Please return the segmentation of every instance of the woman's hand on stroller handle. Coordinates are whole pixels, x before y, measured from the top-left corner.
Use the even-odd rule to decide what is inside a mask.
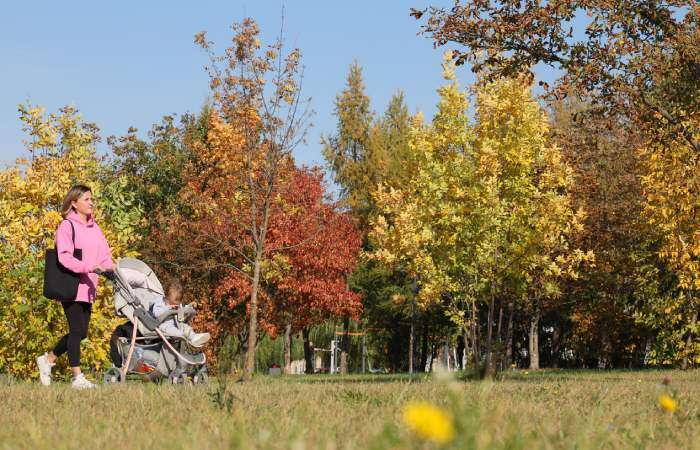
[[[106,270],[101,267],[97,267],[99,268],[95,268],[94,273],[103,276],[109,280],[114,281],[116,277],[115,272],[112,270]]]

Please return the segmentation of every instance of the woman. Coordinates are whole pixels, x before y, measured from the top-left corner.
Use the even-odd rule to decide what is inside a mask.
[[[61,338],[52,351],[37,358],[41,384],[48,386],[51,382],[51,370],[57,358],[67,352],[72,372],[72,387],[79,389],[91,388],[96,386],[83,376],[80,366],[80,342],[86,338],[92,307],[95,298],[99,278],[98,273],[112,270],[113,266],[110,248],[102,232],[94,220],[93,215],[94,204],[90,188],[83,185],[76,185],[70,189],[64,200],[61,212],[64,219],[59,225],[56,234],[56,247],[59,261],[66,269],[81,275],[76,298],[72,301],[61,302],[68,323],[69,333]],[[81,260],[74,257],[74,249],[82,249]]]

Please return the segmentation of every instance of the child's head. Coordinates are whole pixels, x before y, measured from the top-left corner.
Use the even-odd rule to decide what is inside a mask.
[[[181,284],[177,279],[174,279],[169,283],[166,295],[166,299],[169,305],[180,305],[183,295],[183,288]]]

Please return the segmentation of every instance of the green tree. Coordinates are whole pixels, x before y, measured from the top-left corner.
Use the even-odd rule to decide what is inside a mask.
[[[331,169],[334,181],[341,187],[341,196],[355,216],[364,219],[364,223],[371,207],[371,193],[379,171],[375,164],[381,161],[381,155],[376,155],[368,145],[374,116],[370,109],[370,98],[366,95],[361,66],[356,62],[350,66],[346,88],[335,98],[335,114],[338,119],[335,135],[322,137],[322,152]]]

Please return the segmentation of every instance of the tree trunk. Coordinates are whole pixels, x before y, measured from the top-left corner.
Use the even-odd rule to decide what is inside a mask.
[[[242,328],[237,334],[238,342],[238,346],[235,350],[234,357],[236,359],[231,361],[230,372],[232,374],[240,374],[242,370],[243,366],[245,362],[245,355],[247,354],[248,336],[248,331],[246,328]]]
[[[292,339],[291,335],[292,325],[288,322],[285,327],[284,342],[284,374],[291,374],[291,343]]]
[[[449,340],[446,339],[444,345],[444,349],[445,359],[444,363],[445,365],[445,369],[450,370],[451,366],[450,365],[450,356],[451,354],[450,349]]]
[[[417,277],[413,277],[413,294],[411,306],[411,318],[410,327],[408,359],[409,373],[413,375],[414,369],[414,353],[415,331],[415,318],[416,302],[416,298],[418,291]]]
[[[530,370],[535,370],[540,368],[539,361],[539,332],[540,310],[539,301],[537,301],[530,321],[529,332],[529,343],[530,365]]]
[[[502,299],[499,303],[499,310],[497,331],[496,335],[497,341],[495,358],[498,364],[497,365],[499,370],[503,370],[504,356],[503,340],[504,340],[502,333],[503,327],[502,328],[504,311]]]
[[[463,340],[464,350],[463,361],[464,369],[465,371],[468,365],[469,353],[471,351],[470,342],[470,336],[471,330],[467,327],[465,327],[464,329]]]
[[[480,346],[479,346],[476,309],[476,305],[475,300],[472,299],[472,322],[471,320],[472,348],[474,365],[474,369],[478,372],[480,368]]]
[[[348,362],[349,334],[349,317],[345,317],[343,324],[343,333],[341,345],[340,364],[340,374],[348,374]]]
[[[692,330],[688,335],[686,339],[686,354],[683,359],[681,366],[681,370],[687,370],[689,366],[689,357],[687,353],[687,349],[691,347],[693,335]],[[695,328],[694,327],[697,321],[697,311],[694,310],[693,315],[691,321],[691,327]]]
[[[502,334],[502,327],[504,311],[503,306],[503,302],[501,301],[500,300],[499,305],[498,325],[497,328],[497,337],[499,341],[503,338],[501,336]]]
[[[456,365],[460,371],[464,370],[464,365],[463,363],[464,359],[464,355],[466,348],[466,333],[459,337],[456,349],[456,360],[457,358]]]
[[[555,324],[553,328],[552,345],[552,353],[551,368],[559,368],[559,356],[561,344],[561,331],[559,326]]]
[[[512,300],[508,305],[508,322],[506,332],[505,347],[505,363],[506,367],[510,367],[513,363],[513,323],[514,307],[514,303]]]
[[[602,328],[601,344],[599,352],[598,361],[598,369],[605,369],[609,367],[611,360],[610,356],[612,353],[612,346],[608,329],[608,327],[604,326]]]
[[[305,364],[306,365],[305,370],[305,374],[314,374],[314,349],[313,344],[310,340],[310,332],[309,328],[304,328],[302,331],[304,352]]]
[[[364,374],[366,371],[367,351],[366,348],[366,330],[362,335],[362,346],[361,350],[362,366],[362,373]]]
[[[257,248],[256,255],[254,262],[254,269],[249,307],[248,345],[246,353],[245,363],[244,367],[243,380],[247,381],[251,380],[255,367],[255,358],[257,331],[257,300],[260,277],[262,254],[262,248]]]
[[[487,318],[487,331],[486,354],[486,359],[484,377],[487,378],[493,378],[495,375],[495,367],[493,359],[493,324],[495,308],[495,297],[492,289]]]
[[[421,372],[425,371],[425,368],[427,364],[428,352],[428,336],[429,332],[428,323],[427,319],[425,319],[423,325],[423,332],[421,348],[421,353],[420,370]]]

